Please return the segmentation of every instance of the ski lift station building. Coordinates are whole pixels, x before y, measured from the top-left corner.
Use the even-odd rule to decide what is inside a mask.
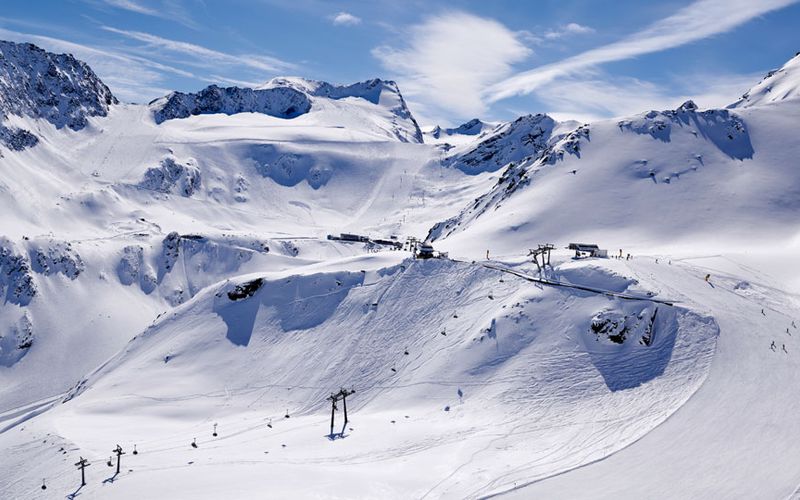
[[[435,252],[432,244],[428,242],[423,242],[425,243],[420,244],[417,250],[416,257],[422,259],[435,258]]]
[[[571,250],[575,250],[575,258],[587,257],[591,257],[608,258],[607,249],[600,249],[598,245],[594,244],[576,243],[570,243],[567,248]]]

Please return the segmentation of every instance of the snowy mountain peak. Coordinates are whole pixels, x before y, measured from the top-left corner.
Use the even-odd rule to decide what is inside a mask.
[[[109,89],[85,63],[68,54],[53,54],[29,43],[18,43],[0,40],[0,123],[12,115],[46,120],[58,128],[66,127],[78,131],[87,125],[87,117],[107,115],[109,106],[118,102]],[[38,140],[30,132],[0,125],[0,142],[10,149],[16,150],[35,145]]]
[[[733,108],[747,107],[766,104],[800,97],[800,51],[780,69],[769,71],[762,80],[748,91],[736,102],[728,107]]]
[[[473,174],[489,171],[496,171],[511,162],[518,162],[528,158],[537,156],[545,149],[558,123],[546,114],[524,115],[513,121],[497,127],[489,134],[482,137],[481,141],[477,143],[473,142],[464,147],[455,149],[449,158],[445,160],[447,164],[466,173]],[[469,122],[458,128],[464,130],[470,130],[480,125]]]
[[[435,126],[430,130],[425,133],[435,139],[442,139],[451,136],[461,135],[464,136],[477,136],[494,128],[496,125],[484,122],[477,118],[474,118],[454,128],[443,128],[438,125]]]
[[[394,135],[403,142],[423,142],[423,136],[418,124],[408,108],[396,82],[390,80],[372,79],[347,85],[335,85],[327,82],[311,80],[298,77],[277,77],[262,85],[259,89],[289,88],[306,94],[312,98],[325,98],[335,100],[341,100],[349,98],[359,98],[386,109],[391,114],[394,125],[393,130]]]

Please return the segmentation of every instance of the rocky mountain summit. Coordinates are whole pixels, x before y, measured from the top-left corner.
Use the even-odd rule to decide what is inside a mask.
[[[88,65],[68,54],[53,54],[29,43],[18,43],[0,40],[0,143],[13,150],[21,150],[36,144],[39,140],[29,131],[3,124],[11,115],[46,120],[57,128],[65,127],[77,131],[87,126],[89,116],[107,116],[110,105],[119,103],[109,89],[97,76]]]

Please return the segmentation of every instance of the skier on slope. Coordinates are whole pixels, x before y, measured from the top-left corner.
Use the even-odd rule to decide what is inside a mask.
[[[770,347],[771,350],[775,351],[776,347],[774,340],[773,340]]]

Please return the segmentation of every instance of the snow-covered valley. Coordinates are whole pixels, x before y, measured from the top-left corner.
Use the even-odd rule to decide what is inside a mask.
[[[469,122],[460,127],[422,131],[394,82],[374,80],[343,86],[297,78],[276,78],[255,89],[209,87],[196,93],[175,93],[144,105],[121,104],[85,64],[26,45],[0,42],[0,392],[0,498],[485,498],[795,498],[800,490],[800,471],[791,457],[800,433],[800,408],[793,391],[800,381],[800,172],[798,55],[727,109],[700,110],[695,104],[587,124],[532,114],[507,123]],[[574,258],[567,244],[597,242],[611,258]],[[439,258],[417,259],[406,243],[410,236],[433,243]],[[339,401],[332,431],[330,395],[344,388],[356,391],[347,397],[348,423]],[[534,264],[528,252],[547,242],[555,245],[549,266]],[[85,487],[74,464],[88,458]],[[119,474],[111,449],[124,449]],[[330,238],[344,233],[365,236],[359,240]]]

